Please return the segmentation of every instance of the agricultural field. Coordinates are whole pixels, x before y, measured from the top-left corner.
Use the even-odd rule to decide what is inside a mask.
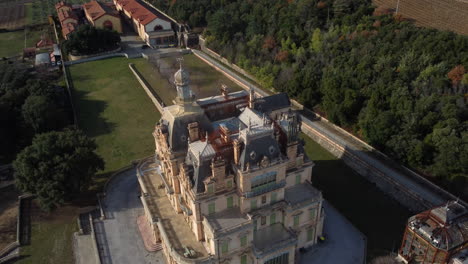
[[[468,0],[399,0],[398,9],[398,14],[405,18],[415,22],[418,26],[434,28],[441,30],[448,30],[463,35],[468,35]],[[395,10],[397,5],[398,0],[373,0],[374,5],[381,8]]]
[[[20,29],[24,27],[26,21],[25,16],[25,8],[24,4],[20,3],[18,4],[13,2],[11,3],[5,4],[0,6],[0,29],[4,29],[11,30]]]

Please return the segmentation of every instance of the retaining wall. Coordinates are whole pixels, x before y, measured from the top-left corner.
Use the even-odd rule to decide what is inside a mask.
[[[155,92],[149,86],[146,81],[135,68],[133,63],[130,63],[129,66],[130,69],[133,73],[145,91],[156,107],[161,114],[163,112],[164,104],[163,102]]]

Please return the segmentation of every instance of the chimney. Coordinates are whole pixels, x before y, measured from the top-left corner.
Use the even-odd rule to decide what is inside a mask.
[[[249,93],[249,108],[253,109],[254,108],[255,98],[255,92],[253,88],[250,88]]]
[[[298,143],[296,142],[295,142],[287,145],[287,149],[286,152],[289,161],[288,164],[287,169],[292,168],[296,166],[296,162],[297,154]]]
[[[216,187],[217,189],[221,189],[224,187],[226,172],[226,168],[224,159],[218,158],[214,159],[213,159],[211,166],[212,172],[212,177],[215,179],[216,183]]]
[[[234,154],[234,162],[237,166],[239,164],[239,160],[241,151],[241,144],[236,138],[233,142]]]
[[[189,136],[190,142],[194,142],[198,140],[199,140],[199,129],[198,122],[194,122],[189,124],[188,125]]]

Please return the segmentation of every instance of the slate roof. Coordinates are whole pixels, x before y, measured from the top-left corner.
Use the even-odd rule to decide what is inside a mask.
[[[279,157],[280,153],[280,149],[278,143],[274,138],[273,135],[267,135],[260,137],[251,139],[244,147],[241,153],[239,161],[241,168],[245,168],[249,162],[251,166],[255,165],[262,160],[265,155],[271,161]]]
[[[290,99],[286,93],[280,93],[269,96],[255,99],[254,109],[263,113],[268,113],[272,111],[288,107],[291,105]]]

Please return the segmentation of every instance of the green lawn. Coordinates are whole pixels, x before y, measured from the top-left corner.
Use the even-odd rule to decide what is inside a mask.
[[[400,205],[380,191],[377,187],[366,180],[349,167],[341,160],[337,159],[333,155],[311,139],[303,135],[302,137],[306,143],[306,151],[308,155],[316,164],[313,170],[312,177],[313,185],[322,191],[325,198],[345,216],[363,233],[368,237],[368,257],[370,258],[393,251],[397,250],[400,244],[407,218],[411,215],[407,209]]]
[[[40,221],[32,223],[31,245],[23,246],[21,248],[21,259],[14,263],[23,264],[49,264],[53,263],[72,264],[74,263],[73,256],[72,241],[74,232],[78,231],[76,221],[68,221],[68,223],[49,221]]]
[[[109,174],[127,165],[132,161],[152,154],[154,150],[154,141],[151,134],[155,123],[160,119],[160,114],[129,69],[128,64],[133,62],[141,68],[150,67],[144,59],[113,58],[74,65],[70,69],[74,87],[73,92],[73,98],[77,113],[78,126],[90,136],[94,138],[98,146],[97,153],[105,160],[105,169],[97,176],[96,183],[100,186],[107,178]]]
[[[35,23],[35,15],[33,7],[33,3],[26,3],[25,5],[24,3],[25,9],[25,15],[26,19],[25,23],[26,25],[30,25]]]
[[[221,84],[224,84],[228,86],[230,92],[239,91],[243,89],[221,73],[217,71],[212,67],[191,53],[183,56],[183,65],[190,72],[191,87],[193,91],[198,99],[221,94],[220,93]],[[162,59],[164,62],[171,66],[171,70],[168,74],[172,75],[180,68],[175,56]],[[173,99],[176,95],[175,89],[170,89],[168,92]]]
[[[28,47],[34,47],[36,43],[40,40],[42,34],[48,34],[48,26],[43,27],[39,27],[32,29],[27,28],[23,30],[11,32],[0,33],[0,57],[8,57],[17,55],[22,54],[23,48]]]
[[[142,76],[143,76],[146,81],[153,89],[158,95],[161,99],[166,105],[171,105],[176,96],[176,91],[173,85],[169,83],[169,81],[160,74],[156,67],[152,65],[146,60],[139,60],[135,62],[134,61],[135,67]]]

